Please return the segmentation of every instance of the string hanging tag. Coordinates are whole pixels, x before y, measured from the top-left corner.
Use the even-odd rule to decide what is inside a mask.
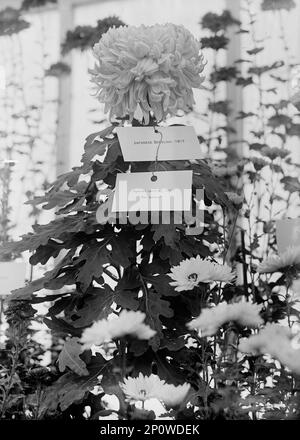
[[[157,130],[158,129],[154,126],[153,125],[154,131],[154,132],[160,134],[160,138],[156,151],[155,162],[154,167],[154,171],[152,171],[152,174],[151,181],[155,182],[156,180],[157,182],[157,175],[155,175],[156,170],[157,172],[158,160],[158,156],[160,147],[162,143],[163,137],[163,135],[161,131]]]

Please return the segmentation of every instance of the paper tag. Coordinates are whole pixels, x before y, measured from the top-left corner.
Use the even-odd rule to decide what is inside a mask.
[[[116,187],[112,208],[112,212],[130,212],[171,211],[189,211],[191,208],[192,182],[192,170],[185,170],[181,171],[171,171],[155,172],[154,174],[157,180],[153,181],[153,172],[125,173],[117,174]]]
[[[197,137],[194,128],[190,126],[172,126],[170,127],[157,127],[155,132],[154,127],[117,127],[116,130],[125,162],[126,161],[155,161],[158,147],[159,146],[158,156],[157,160],[161,161],[170,160],[187,160],[200,159],[204,157]]]
[[[300,246],[300,217],[295,219],[288,219],[280,220],[276,221],[276,231],[277,245],[279,253],[283,252],[290,246]]]
[[[0,296],[5,296],[10,295],[11,291],[22,287],[25,285],[26,269],[26,263],[20,262],[0,262]]]

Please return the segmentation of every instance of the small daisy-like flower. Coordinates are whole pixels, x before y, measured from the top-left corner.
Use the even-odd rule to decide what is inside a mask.
[[[159,390],[157,397],[164,404],[167,409],[179,407],[178,406],[185,400],[190,389],[190,385],[186,383],[182,385],[175,386],[171,384],[166,384],[162,386]]]
[[[88,349],[93,345],[100,345],[113,339],[129,335],[133,336],[139,339],[143,339],[147,340],[151,338],[155,335],[156,331],[152,330],[148,325],[144,324],[144,322],[146,315],[139,311],[132,311],[122,310],[118,317],[111,319],[106,319],[96,322],[89,328],[84,330],[81,338],[81,342],[83,345],[83,349]]]
[[[177,266],[171,268],[171,273],[167,274],[175,281],[169,283],[171,286],[175,286],[175,290],[178,291],[192,290],[201,282],[207,283],[210,279],[209,274],[210,262],[201,259],[199,255],[195,258],[192,258],[184,260]]]
[[[231,304],[225,303],[220,303],[215,307],[204,309],[198,317],[186,325],[190,329],[196,329],[201,331],[201,336],[211,336],[217,333],[218,329],[227,322],[233,321],[245,327],[255,328],[262,324],[263,321],[259,314],[262,308],[262,305],[254,304],[248,302],[244,302],[240,302]]]
[[[260,263],[257,268],[257,272],[262,273],[272,273],[285,270],[290,267],[300,265],[300,246],[290,246],[283,252],[277,255],[272,256],[267,258]]]
[[[182,385],[176,386],[171,384],[167,384],[156,375],[152,374],[149,376],[144,376],[141,372],[138,377],[124,379],[124,382],[119,384],[125,395],[127,400],[132,401],[144,401],[155,398],[161,401],[167,409],[178,407],[185,399],[190,389],[190,385],[186,383]]]
[[[225,265],[221,265],[202,258],[198,255],[195,259],[194,257],[182,261],[179,265],[171,268],[171,273],[167,274],[175,281],[170,282],[170,286],[175,286],[175,291],[185,291],[194,289],[199,283],[208,283],[216,281],[223,282],[231,282],[235,275],[232,272],[229,266]]]
[[[152,398],[157,398],[158,395],[160,395],[161,389],[165,384],[165,381],[161,380],[157,375],[152,374],[149,376],[144,376],[141,372],[138,377],[134,378],[131,377],[124,379],[124,382],[119,384],[125,395],[128,401],[145,401]]]

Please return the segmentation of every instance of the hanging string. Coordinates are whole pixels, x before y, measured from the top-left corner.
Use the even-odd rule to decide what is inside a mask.
[[[152,171],[152,174],[151,181],[155,182],[157,179],[157,175],[156,177],[155,172],[157,172],[158,162],[158,156],[160,147],[162,143],[163,137],[163,135],[161,131],[158,131],[156,127],[154,126],[153,125],[154,131],[154,132],[160,134],[160,138],[156,151],[155,162],[154,167],[154,171]]]

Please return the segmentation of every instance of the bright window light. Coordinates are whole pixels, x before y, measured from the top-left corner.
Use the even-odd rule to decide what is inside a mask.
[[[5,70],[4,66],[1,66],[0,64],[0,90],[5,90],[6,85],[6,81]]]

